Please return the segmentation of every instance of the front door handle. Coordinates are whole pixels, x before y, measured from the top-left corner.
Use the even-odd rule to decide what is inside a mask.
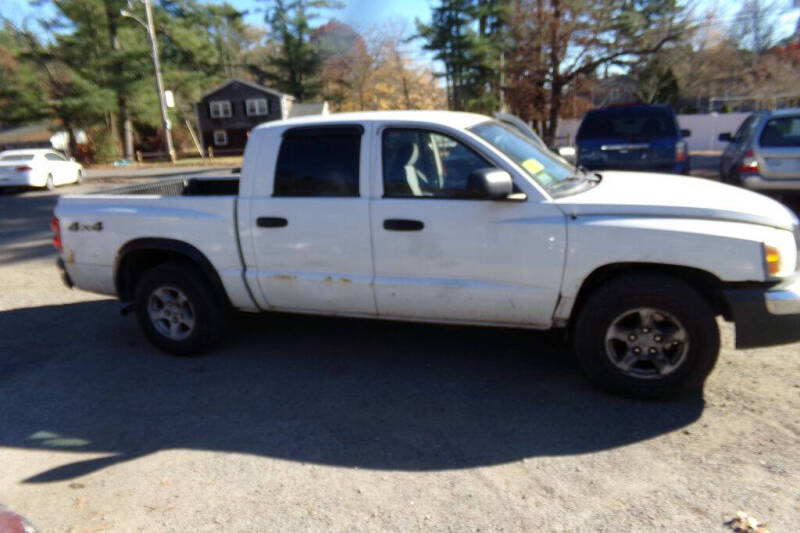
[[[384,229],[390,231],[420,231],[424,228],[424,224],[422,221],[405,219],[386,219],[383,223]]]
[[[278,217],[259,217],[256,222],[258,227],[268,228],[272,228],[285,227],[288,225],[288,220],[284,218]]]

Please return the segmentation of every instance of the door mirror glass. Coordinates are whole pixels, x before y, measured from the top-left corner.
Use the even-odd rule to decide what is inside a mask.
[[[513,193],[513,181],[509,173],[503,170],[495,168],[483,168],[472,171],[468,177],[467,190],[471,196],[495,200],[506,199]]]
[[[727,132],[723,133],[720,133],[718,137],[719,141],[724,142],[730,142],[732,141],[732,137],[731,133]]]

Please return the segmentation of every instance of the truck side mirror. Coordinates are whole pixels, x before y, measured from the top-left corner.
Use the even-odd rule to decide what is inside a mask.
[[[731,133],[727,132],[725,133],[720,133],[718,137],[718,140],[722,142],[730,142],[732,141],[732,137]]]
[[[513,181],[510,174],[503,170],[495,168],[484,168],[475,170],[469,175],[467,185],[467,191],[470,197],[498,200],[507,199],[513,192]]]
[[[687,129],[681,129],[680,132],[682,138],[687,138],[691,136],[691,130]]]

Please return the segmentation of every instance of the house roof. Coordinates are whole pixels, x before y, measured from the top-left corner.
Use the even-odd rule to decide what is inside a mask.
[[[44,142],[49,143],[55,129],[50,124],[42,123],[14,128],[0,132],[0,145]]]
[[[219,85],[204,93],[200,97],[200,101],[233,83],[239,83],[263,92],[269,93],[279,97],[284,97],[293,98],[291,96],[258,84],[256,83],[238,78],[233,78]]]

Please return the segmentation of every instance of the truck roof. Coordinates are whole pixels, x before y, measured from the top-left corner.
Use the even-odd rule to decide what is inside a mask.
[[[427,123],[444,124],[449,126],[464,129],[493,118],[487,116],[473,113],[436,110],[414,110],[412,111],[375,111],[344,113],[336,113],[328,115],[318,115],[299,117],[269,122],[259,125],[257,129],[277,127],[284,127],[288,125],[323,125],[327,124],[399,121],[409,121]]]

